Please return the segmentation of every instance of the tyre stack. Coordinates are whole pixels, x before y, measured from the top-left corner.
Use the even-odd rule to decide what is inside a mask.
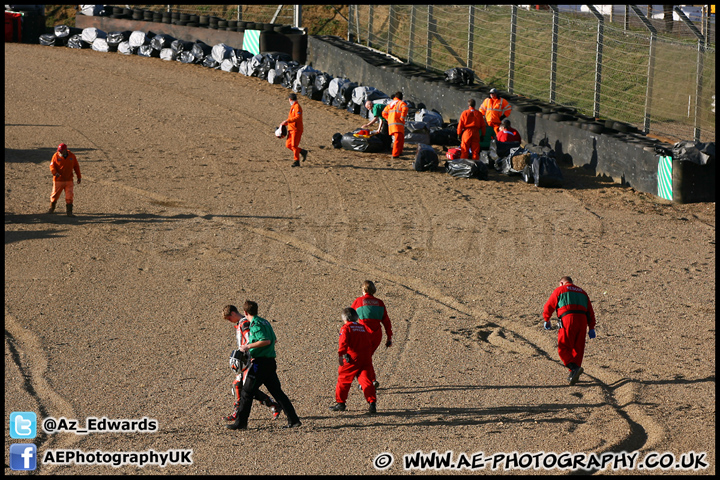
[[[209,16],[207,15],[200,15],[198,21],[198,26],[202,28],[208,28],[209,24]]]

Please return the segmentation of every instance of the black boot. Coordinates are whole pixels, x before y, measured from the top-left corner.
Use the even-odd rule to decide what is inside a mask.
[[[50,207],[47,213],[50,213],[48,214],[54,213],[56,207],[57,201],[52,201],[50,205]]]
[[[70,204],[66,204],[67,210],[67,216],[70,217],[75,217],[75,215],[73,213],[73,204],[69,203]]]

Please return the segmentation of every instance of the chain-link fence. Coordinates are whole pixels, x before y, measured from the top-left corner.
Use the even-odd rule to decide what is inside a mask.
[[[625,6],[623,14],[604,15],[593,8],[586,12],[579,10],[561,11],[556,7],[538,10],[508,5],[491,6],[453,5],[350,5],[348,37],[356,42],[388,53],[400,59],[439,72],[459,66],[471,68],[482,82],[503,88],[512,93],[576,108],[582,114],[631,123],[647,133],[672,141],[693,139],[715,141],[715,62],[714,17],[697,22],[683,20],[670,22],[648,16],[647,7]]]

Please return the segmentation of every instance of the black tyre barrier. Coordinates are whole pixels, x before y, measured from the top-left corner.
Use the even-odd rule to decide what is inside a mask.
[[[553,113],[552,115],[551,113],[549,119],[553,121],[560,122],[574,121],[577,119],[573,116],[568,114],[562,113]]]
[[[200,15],[198,18],[198,22],[201,26],[205,26],[209,24],[209,16],[207,15]]]
[[[536,105],[521,105],[517,107],[517,111],[519,112],[526,113],[538,113],[542,111],[542,109]]]
[[[592,132],[593,133],[597,134],[601,134],[604,132],[605,128],[604,124],[594,121],[596,122],[591,122],[587,123],[587,130]]]
[[[218,29],[226,29],[228,26],[228,22],[223,20],[219,21],[217,22]]]
[[[192,15],[189,15],[188,22],[199,24],[199,15],[194,14],[190,14]]]

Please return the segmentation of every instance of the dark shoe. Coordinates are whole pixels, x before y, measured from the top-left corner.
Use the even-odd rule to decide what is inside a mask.
[[[571,378],[569,382],[571,386],[576,384],[580,376],[584,371],[585,370],[581,367],[576,368],[578,369],[573,370]]]
[[[271,411],[273,416],[273,420],[277,419],[278,417],[282,412],[282,408],[279,404],[274,402],[271,406]]]
[[[345,403],[339,403],[339,402],[333,405],[334,406],[329,407],[330,410],[335,411],[344,411],[346,410],[346,406]]]
[[[224,420],[229,422],[233,422],[235,421],[237,417],[239,404],[236,402],[234,405],[234,409],[232,413],[229,415],[223,417]]]
[[[56,202],[51,202],[50,207],[47,213],[50,214],[54,213],[55,212],[56,204],[58,202],[54,201]]]
[[[241,425],[233,423],[234,424],[230,424],[226,425],[226,428],[232,430],[247,430],[247,425]]]
[[[294,422],[290,422],[286,425],[282,427],[284,428],[291,428],[298,427],[302,425],[301,421],[298,418],[298,420]]]
[[[377,413],[376,406],[376,402],[369,403],[368,414],[375,414]]]
[[[300,167],[300,162],[298,161],[294,161],[292,165],[292,167]]]
[[[73,204],[66,204],[67,211],[66,212],[68,213],[66,213],[68,217],[75,217],[75,215],[73,213]]]
[[[302,149],[300,153],[303,163],[306,160],[308,152],[307,150]]]

